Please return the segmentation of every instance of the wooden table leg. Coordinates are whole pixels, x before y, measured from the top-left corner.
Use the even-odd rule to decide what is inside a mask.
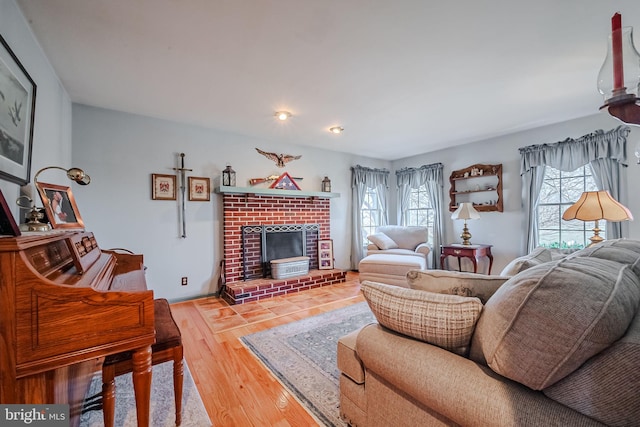
[[[132,376],[136,403],[137,419],[137,423],[138,427],[149,427],[150,417],[150,399],[152,372],[152,354],[151,345],[137,350],[132,354],[133,369]]]
[[[472,261],[474,270],[472,271],[475,273],[477,273],[477,259],[474,257],[469,257],[471,260]]]
[[[493,262],[493,257],[490,251],[487,254],[487,255],[489,259],[489,264],[488,275],[491,275],[491,271]]]

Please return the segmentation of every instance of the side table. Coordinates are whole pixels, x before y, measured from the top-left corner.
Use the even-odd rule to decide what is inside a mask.
[[[451,244],[447,245],[441,245],[441,251],[440,264],[442,269],[445,269],[444,261],[449,256],[457,257],[459,270],[461,272],[461,258],[468,258],[472,261],[474,269],[473,273],[477,273],[477,260],[482,257],[488,257],[489,261],[489,266],[487,274],[490,275],[493,261],[493,257],[491,253],[491,249],[492,245],[480,244],[463,245],[461,244]]]

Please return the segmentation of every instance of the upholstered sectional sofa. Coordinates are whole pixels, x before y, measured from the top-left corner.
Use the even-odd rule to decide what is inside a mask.
[[[640,241],[620,239],[609,241],[565,256],[537,251],[532,262],[513,263],[518,274],[507,277],[428,270],[408,273],[408,288],[367,281],[362,284],[362,291],[378,321],[340,339],[338,345],[338,366],[340,370],[341,414],[352,426],[421,426],[444,425],[483,426],[639,426],[640,420]]]

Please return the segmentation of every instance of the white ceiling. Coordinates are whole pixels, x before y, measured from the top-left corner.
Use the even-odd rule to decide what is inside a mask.
[[[394,0],[16,0],[74,102],[223,130],[273,142],[313,146],[390,160],[597,113],[602,99],[596,88],[597,73],[604,60],[611,16],[617,11],[622,13],[623,26],[640,27],[640,0],[466,0],[460,1]],[[290,111],[294,116],[287,122],[277,122],[272,114],[281,109]],[[329,133],[328,128],[339,124],[346,129],[340,136]]]

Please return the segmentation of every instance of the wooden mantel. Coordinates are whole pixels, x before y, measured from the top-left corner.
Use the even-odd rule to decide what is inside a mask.
[[[228,186],[219,186],[214,189],[214,193],[225,194],[236,194],[259,195],[306,198],[335,198],[340,197],[340,193],[326,192],[318,192],[295,190],[274,189],[268,188],[242,187]]]

